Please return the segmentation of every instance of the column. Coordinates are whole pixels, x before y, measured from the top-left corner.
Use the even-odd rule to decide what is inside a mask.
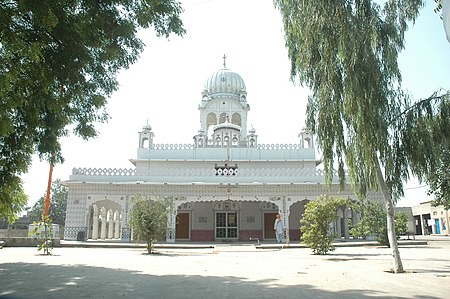
[[[425,235],[425,225],[424,225],[425,223],[423,217],[423,216],[421,213],[420,216],[421,230],[421,234],[424,235]]]
[[[341,225],[341,218],[342,220],[340,213],[338,212],[342,209],[338,209],[337,213],[338,219],[336,221],[336,233],[339,239],[340,239],[342,235],[341,232],[342,234]]]
[[[344,237],[345,239],[349,239],[349,235],[348,218],[348,209],[347,207],[343,207],[343,211],[344,225],[343,229],[344,233]]]
[[[92,240],[97,240],[98,238],[98,224],[99,216],[98,209],[96,205],[94,205],[93,208],[93,222],[92,236]]]
[[[287,243],[290,241],[289,234],[289,214],[290,210],[289,209],[291,201],[291,199],[284,196],[282,197],[277,197],[276,199],[268,200],[274,203],[278,206],[278,215],[279,213],[281,218],[283,222],[284,233],[283,240],[283,241]]]
[[[106,210],[103,206],[100,211],[101,217],[101,226],[100,239],[103,240],[106,238],[106,221],[107,223],[106,214]]]
[[[113,237],[114,221],[113,217],[113,213],[111,209],[108,212],[108,234],[107,238],[110,239],[114,238]]]
[[[166,241],[168,243],[175,243],[176,229],[176,220],[177,210],[176,205],[175,205],[171,207],[168,215],[167,216],[167,222]]]
[[[120,215],[119,211],[116,211],[114,214],[115,228],[114,233],[114,237],[115,239],[119,239],[120,237]]]

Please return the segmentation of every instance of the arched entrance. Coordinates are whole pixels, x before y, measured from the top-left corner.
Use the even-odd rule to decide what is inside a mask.
[[[108,200],[101,200],[101,201],[94,202],[90,208],[89,219],[89,223],[88,238],[93,240],[102,239],[100,240],[111,239],[121,239],[121,209],[120,205],[112,201]]]

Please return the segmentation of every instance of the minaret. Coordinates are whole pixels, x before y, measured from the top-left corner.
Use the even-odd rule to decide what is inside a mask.
[[[150,130],[152,130],[152,127],[148,124],[148,120],[145,126],[144,126],[142,131],[140,132],[139,133],[139,148],[150,148],[150,150],[153,146],[153,141],[154,133]]]
[[[300,144],[302,148],[314,148],[314,140],[313,135],[311,131],[305,128],[303,128],[298,136],[300,139]]]

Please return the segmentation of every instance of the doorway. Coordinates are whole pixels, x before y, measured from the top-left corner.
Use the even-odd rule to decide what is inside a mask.
[[[176,219],[176,239],[189,239],[189,226],[190,214],[188,213],[178,213]]]
[[[264,240],[271,239],[275,239],[274,223],[276,218],[277,213],[269,212],[265,213],[264,214]]]
[[[228,212],[216,212],[216,220],[215,239],[238,239],[238,213],[235,211],[230,211]]]

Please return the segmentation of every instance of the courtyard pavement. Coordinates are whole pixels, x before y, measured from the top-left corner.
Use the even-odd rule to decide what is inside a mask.
[[[115,247],[67,247],[55,248],[51,256],[40,255],[35,248],[15,247],[5,247],[0,250],[0,298],[203,298],[450,298],[450,237],[430,238],[427,245],[413,244],[400,246],[400,251],[406,274],[393,274],[389,272],[392,266],[392,258],[390,249],[373,245],[347,246],[336,247],[336,251],[324,256],[312,255],[310,249],[301,247],[256,249],[252,244],[217,244],[209,248],[163,248],[158,248],[157,254],[147,255],[142,247],[119,248]]]

